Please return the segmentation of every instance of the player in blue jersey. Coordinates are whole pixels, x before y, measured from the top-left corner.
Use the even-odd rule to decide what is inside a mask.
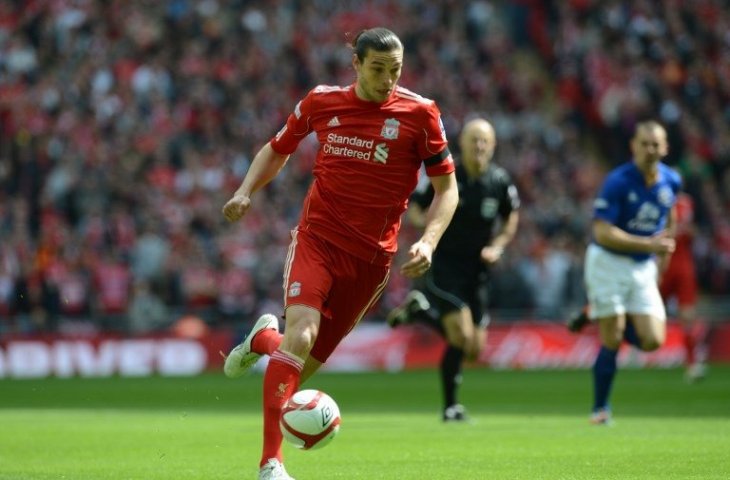
[[[679,174],[660,161],[668,152],[667,134],[664,128],[654,120],[638,123],[630,144],[633,160],[617,167],[608,174],[594,203],[592,242],[587,248],[584,272],[589,304],[589,316],[599,327],[601,346],[593,367],[594,401],[591,424],[607,424],[611,422],[609,399],[617,367],[617,354],[623,339],[644,351],[653,351],[663,345],[666,335],[666,313],[658,285],[659,272],[667,263],[675,247],[673,235],[674,219],[674,205],[682,183]]]

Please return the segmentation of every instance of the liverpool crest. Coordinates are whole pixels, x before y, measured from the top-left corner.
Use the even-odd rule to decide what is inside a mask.
[[[398,138],[400,121],[392,118],[390,119],[386,119],[381,132],[381,136],[386,139],[394,140]]]
[[[294,282],[289,286],[288,296],[291,297],[295,297],[300,295],[301,291],[301,283],[297,281]]]

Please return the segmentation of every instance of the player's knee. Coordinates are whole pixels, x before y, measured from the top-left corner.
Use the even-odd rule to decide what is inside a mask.
[[[656,350],[662,346],[663,342],[661,339],[655,338],[646,339],[642,340],[641,345],[642,350],[648,352]]]
[[[459,332],[455,332],[447,336],[447,340],[448,344],[452,346],[464,350],[467,344],[467,338],[463,334]]]
[[[619,331],[614,334],[607,335],[602,338],[602,345],[607,348],[611,350],[617,350],[620,346],[623,340],[623,331]]]
[[[483,349],[483,345],[476,341],[472,341],[467,344],[467,348],[465,348],[466,360],[473,361],[478,360],[480,356]]]
[[[445,336],[447,341],[450,345],[463,350],[468,344],[471,338],[471,334],[467,328],[465,328],[465,322],[457,315],[452,315],[445,317],[443,327],[444,325]]]
[[[285,340],[287,344],[292,350],[302,354],[310,351],[317,337],[319,324],[316,318],[308,318],[303,316],[294,321],[287,321],[285,333]]]
[[[467,346],[469,339],[466,331],[457,324],[452,323],[451,325],[447,325],[446,332],[446,339],[449,344],[450,345],[463,350]]]

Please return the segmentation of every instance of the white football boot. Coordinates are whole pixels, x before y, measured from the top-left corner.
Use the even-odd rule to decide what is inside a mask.
[[[285,469],[283,464],[275,458],[271,458],[259,469],[258,480],[295,480],[293,477],[289,476]]]
[[[693,364],[688,367],[685,373],[685,380],[689,383],[695,383],[705,378],[706,374],[706,368],[705,364],[697,362]]]
[[[592,425],[605,426],[612,426],[614,422],[613,423],[612,413],[610,409],[606,408],[602,408],[593,412],[590,417],[589,420]]]
[[[252,340],[257,333],[265,329],[272,329],[278,332],[279,328],[278,320],[276,316],[271,314],[263,314],[256,322],[242,343],[233,348],[229,354],[225,357],[224,371],[225,375],[230,378],[234,378],[239,377],[248,371],[259,359],[261,355],[251,351],[251,346]]]

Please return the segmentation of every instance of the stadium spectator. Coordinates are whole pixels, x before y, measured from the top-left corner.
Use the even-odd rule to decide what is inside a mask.
[[[141,230],[131,248],[131,268],[135,277],[140,279],[159,280],[164,274],[165,268],[171,248],[170,241],[156,224],[151,220],[143,220],[141,224]]]
[[[129,267],[119,250],[106,250],[100,259],[95,261],[91,273],[92,285],[97,301],[93,306],[94,314],[100,326],[104,329],[120,331],[126,330],[125,319],[126,313],[131,302],[133,278]]]
[[[505,249],[516,233],[519,220],[519,195],[507,171],[491,162],[497,143],[493,126],[481,117],[467,122],[459,137],[460,156],[456,169],[456,177],[459,190],[459,204],[439,246],[434,253],[432,268],[426,276],[423,289],[410,291],[401,305],[388,314],[387,321],[392,327],[417,320],[422,321],[434,327],[445,337],[447,344],[440,362],[440,374],[443,404],[442,421],[468,421],[466,410],[458,400],[458,389],[461,383],[464,360],[476,360],[486,345],[489,316],[485,308],[491,266],[500,260]],[[426,209],[433,199],[434,189],[430,187],[413,195],[408,215],[415,225],[422,227],[427,223]]]
[[[562,310],[568,301],[568,287],[567,283],[570,279],[570,270],[573,266],[571,257],[565,246],[555,241],[549,242],[546,238],[535,240],[532,251],[519,262],[518,268],[530,289],[535,307],[535,317],[549,319],[559,318]]]
[[[10,245],[24,264],[41,254],[41,218],[54,210],[66,243],[74,243],[81,232],[105,232],[98,248],[111,250],[119,242],[126,253],[142,230],[154,229],[167,252],[176,235],[209,237],[205,259],[217,269],[226,262],[217,256],[248,249],[268,236],[266,257],[287,249],[279,232],[298,216],[317,146],[315,139],[304,139],[291,165],[268,189],[270,208],[253,230],[251,222],[223,249],[222,223],[210,214],[211,225],[200,225],[201,212],[217,210],[226,189],[210,190],[222,180],[231,190],[237,187],[255,150],[268,140],[268,126],[283,120],[314,78],[337,85],[350,76],[349,60],[342,56],[337,32],[385,21],[401,33],[407,52],[414,60],[403,81],[439,103],[447,132],[458,132],[469,115],[489,113],[500,140],[499,157],[522,192],[521,233],[510,248],[517,259],[526,256],[543,237],[551,246],[567,234],[573,242],[586,242],[582,221],[589,217],[591,196],[607,165],[625,160],[622,149],[639,117],[657,116],[668,130],[671,146],[666,162],[682,171],[688,191],[696,201],[698,282],[702,293],[727,294],[730,289],[730,260],[725,222],[730,205],[730,58],[726,33],[730,12],[720,0],[641,2],[454,2],[450,0],[303,2],[225,2],[202,0],[163,2],[0,2],[4,20],[0,26],[0,245]],[[262,303],[277,288],[282,268],[271,261],[253,261],[249,267],[256,282],[256,303]],[[393,281],[373,316],[381,319],[400,300],[403,286]],[[173,310],[182,310],[186,300],[169,287],[159,291]],[[121,238],[115,226],[117,210],[127,213]],[[149,275],[137,258],[132,265],[135,277]],[[149,263],[166,278],[164,265]],[[509,276],[496,276],[497,288]],[[85,199],[100,201],[100,209]]]
[[[255,312],[256,304],[256,299],[255,290],[251,273],[245,268],[236,264],[233,260],[227,259],[222,267],[218,278],[217,297],[217,307],[220,317],[224,319],[229,319],[231,323],[243,318],[251,318]]]
[[[133,286],[132,296],[129,304],[127,320],[126,331],[131,334],[145,334],[151,332],[158,331],[166,327],[171,323],[171,319],[169,309],[160,296],[153,291],[152,286],[148,280],[138,280]]]
[[[610,395],[617,367],[617,354],[623,338],[640,350],[649,351],[659,348],[664,342],[666,334],[666,315],[658,284],[658,264],[662,265],[675,248],[675,241],[672,235],[675,219],[674,206],[681,184],[681,176],[661,161],[668,153],[667,131],[657,122],[645,121],[638,124],[630,145],[634,160],[617,167],[609,173],[595,201],[592,230],[593,240],[586,251],[585,274],[590,317],[598,324],[601,344],[593,369],[594,401],[591,423],[599,425],[611,424]]]
[[[225,219],[236,222],[251,208],[251,196],[277,175],[303,138],[313,131],[322,144],[313,168],[314,177],[299,224],[293,232],[284,275],[286,328],[282,337],[278,330],[278,319],[271,314],[260,317],[243,343],[235,347],[225,360],[225,373],[232,378],[242,374],[264,354],[271,356],[263,380],[264,441],[258,479],[290,479],[282,463],[282,435],[279,424],[283,406],[298,389],[326,361],[336,347],[379,298],[388,280],[392,258],[396,250],[400,219],[418,179],[420,166],[424,165],[435,192],[427,214],[423,235],[408,249],[410,258],[399,270],[410,279],[421,276],[430,268],[432,255],[459,202],[453,162],[436,104],[398,85],[403,64],[403,46],[397,35],[383,27],[362,30],[352,41],[352,65],[356,73],[356,82],[344,87],[320,85],[309,92],[296,106],[281,131],[257,153],[243,182],[223,208]]]

